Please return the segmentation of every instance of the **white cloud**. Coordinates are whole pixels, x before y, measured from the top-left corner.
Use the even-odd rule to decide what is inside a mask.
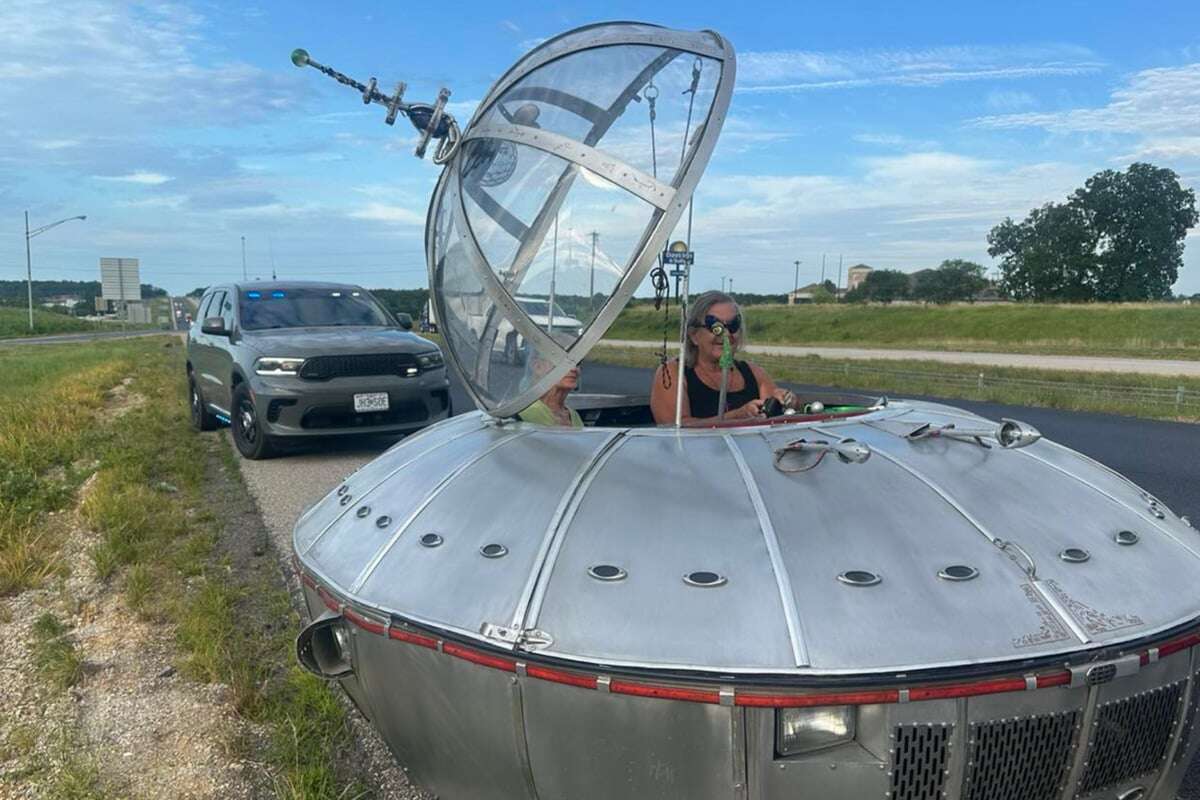
[[[986,95],[985,102],[988,108],[996,111],[1011,112],[1030,107],[1035,105],[1036,101],[1032,94],[1024,91],[1008,90],[993,90]]]
[[[739,55],[738,91],[748,93],[770,93],[866,87],[878,85],[933,86],[954,82],[1082,75],[1096,72],[1104,66],[1088,49],[1072,45],[1045,45],[1039,46],[990,47],[970,46],[944,47],[915,50],[839,51],[829,52],[795,51],[750,52]]]
[[[169,176],[159,173],[144,171],[136,171],[129,174],[117,176],[92,176],[98,180],[129,183],[151,186],[157,186],[168,182],[173,179]]]
[[[519,34],[522,32],[520,27],[514,22],[508,19],[500,20],[501,27],[513,33]]]
[[[854,141],[874,146],[902,150],[911,150],[926,151],[938,149],[938,143],[930,140],[921,140],[895,134],[864,132],[856,134],[852,137]]]
[[[1200,126],[1200,62],[1183,66],[1144,70],[1133,75],[1125,86],[1114,91],[1107,105],[1095,108],[1078,108],[1055,112],[1038,112],[985,116],[971,121],[975,126],[1000,129],[1040,128],[1056,133],[1094,133],[1141,134],[1194,133]]]
[[[404,207],[376,202],[372,202],[351,212],[347,215],[356,219],[385,222],[408,226],[425,226],[425,215]]]

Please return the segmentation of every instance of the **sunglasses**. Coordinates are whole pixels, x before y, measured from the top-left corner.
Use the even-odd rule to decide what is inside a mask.
[[[702,327],[711,331],[715,325],[722,325],[731,335],[736,334],[740,331],[742,320],[740,312],[732,319],[727,322],[714,315],[706,315],[702,324],[696,327]]]

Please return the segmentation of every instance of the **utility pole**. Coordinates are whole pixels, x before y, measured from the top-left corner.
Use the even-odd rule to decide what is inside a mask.
[[[728,280],[729,284],[728,293],[732,299],[733,295],[733,278],[731,275]]]
[[[823,252],[822,256],[822,260],[821,283],[823,287],[826,279],[826,256]]]
[[[25,236],[27,260],[27,279],[28,301],[28,322],[30,332],[34,331],[31,264],[29,222],[29,215],[27,209],[25,212]]]
[[[843,256],[839,253],[838,276],[837,284],[835,288],[840,292],[842,274]],[[835,292],[835,300],[838,299],[838,292]]]
[[[246,259],[245,250],[245,237],[244,234],[241,238],[242,264],[243,274],[243,282],[247,281]]]
[[[590,233],[591,241],[591,264],[589,278],[589,312],[594,312],[594,274],[595,264],[596,246],[599,234],[596,230]]]
[[[802,262],[799,259],[794,262],[795,266],[795,270],[794,289],[793,293],[792,304],[795,304],[797,301],[796,295],[798,294],[798,281],[799,267]]]
[[[721,292],[725,294],[725,276],[721,276]]]

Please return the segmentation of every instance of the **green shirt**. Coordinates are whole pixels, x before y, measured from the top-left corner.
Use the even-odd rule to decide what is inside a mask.
[[[539,399],[521,411],[518,416],[522,421],[539,425],[557,427],[561,426],[551,410],[543,401]],[[583,424],[579,415],[575,410],[568,408],[572,428],[582,428]]]

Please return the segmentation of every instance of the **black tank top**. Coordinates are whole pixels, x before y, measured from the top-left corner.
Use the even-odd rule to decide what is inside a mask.
[[[691,416],[698,418],[716,417],[718,414],[719,390],[711,388],[701,380],[692,367],[685,367],[685,375],[691,412]],[[735,361],[735,365],[744,380],[744,387],[736,392],[728,391],[726,398],[726,412],[732,411],[759,397],[759,387],[753,372],[745,361]]]

